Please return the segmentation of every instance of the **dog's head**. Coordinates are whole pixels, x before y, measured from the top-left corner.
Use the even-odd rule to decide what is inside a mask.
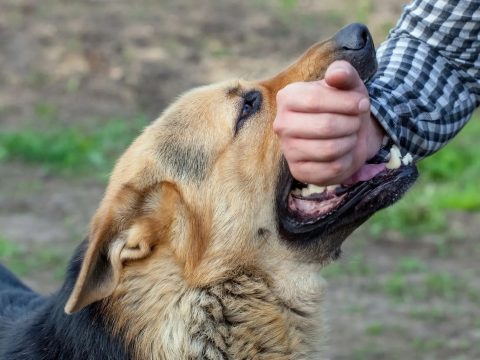
[[[297,263],[324,264],[334,257],[345,237],[376,211],[396,201],[416,177],[410,166],[383,172],[371,180],[350,186],[337,195],[296,198],[296,202],[303,201],[311,211],[292,206],[292,190],[299,184],[292,179],[281,153],[278,141],[272,129],[276,111],[276,93],[290,82],[320,80],[328,66],[334,60],[343,59],[352,63],[365,80],[376,71],[375,52],[371,38],[366,27],[356,24],[343,29],[332,38],[313,46],[295,63],[271,79],[256,82],[239,80],[198,88],[184,94],[139,136],[117,163],[104,198],[92,221],[88,246],[75,287],[66,306],[66,312],[72,312],[112,294],[127,273],[136,273],[167,257],[181,270],[182,280],[193,286],[203,286],[220,280],[237,269],[250,268],[271,273],[278,263],[292,261]],[[153,281],[162,282],[161,275],[152,274]]]

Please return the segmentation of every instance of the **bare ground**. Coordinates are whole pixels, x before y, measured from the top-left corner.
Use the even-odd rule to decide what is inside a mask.
[[[290,61],[312,43],[331,34],[349,21],[360,20],[369,25],[377,40],[381,40],[386,29],[393,25],[401,10],[402,2],[393,0],[351,1],[284,1],[262,0],[220,2],[184,0],[130,2],[126,1],[29,1],[3,0],[0,4],[0,131],[17,130],[29,126],[41,129],[61,123],[101,126],[104,119],[119,116],[126,118],[142,112],[153,118],[179,93],[193,86],[239,76],[249,78],[270,75]],[[330,321],[331,359],[480,359],[480,288],[478,259],[480,254],[478,235],[480,218],[478,214],[451,214],[448,233],[405,238],[393,231],[371,239],[366,229],[359,229],[344,246],[345,255],[336,267],[326,273],[329,283],[327,314]],[[101,197],[105,185],[95,175],[65,176],[36,166],[10,162],[0,164],[0,236],[17,245],[27,266],[16,269],[30,285],[43,293],[51,292],[58,286],[65,263],[73,249],[86,235],[89,220]],[[53,109],[54,117],[39,119],[39,109]]]

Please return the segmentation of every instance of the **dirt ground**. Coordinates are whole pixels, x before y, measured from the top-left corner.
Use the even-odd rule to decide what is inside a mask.
[[[114,117],[129,118],[141,113],[152,119],[179,93],[194,86],[235,77],[251,78],[268,76],[287,64],[311,44],[334,33],[340,27],[352,21],[361,21],[368,24],[378,44],[397,19],[405,1],[395,0],[281,0],[217,1],[169,0],[159,1],[93,0],[87,1],[35,0],[0,0],[0,131],[20,130],[26,127],[43,128],[67,123],[99,128],[105,119]],[[480,249],[478,238],[480,213],[449,215],[449,230],[446,234],[426,235],[410,238],[391,231],[372,238],[366,228],[359,229],[344,245],[344,258],[324,274],[329,282],[326,313],[330,324],[329,352],[331,359],[480,359],[480,270],[478,264]],[[95,174],[63,175],[37,166],[14,162],[0,162],[0,237],[17,245],[27,265],[16,269],[31,286],[43,293],[53,292],[59,284],[65,262],[72,250],[85,236],[89,219],[101,198],[105,184]],[[39,109],[54,109],[54,118],[39,118]]]

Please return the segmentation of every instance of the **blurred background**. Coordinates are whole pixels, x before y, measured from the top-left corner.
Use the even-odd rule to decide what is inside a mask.
[[[331,35],[342,26],[354,21],[368,24],[378,46],[393,26],[407,1],[397,0],[248,0],[244,1],[144,0],[140,1],[114,0],[81,1],[67,0],[0,0],[0,259],[38,291],[48,294],[59,285],[72,249],[86,236],[88,223],[101,197],[114,160],[147,123],[181,92],[194,86],[235,77],[254,79],[274,74],[315,42]],[[457,139],[436,155],[420,163],[421,179],[413,190],[396,206],[375,216],[345,243],[343,259],[323,270],[329,284],[327,312],[330,324],[329,355],[333,359],[480,359],[480,159],[476,150],[480,133],[480,119],[473,119]]]

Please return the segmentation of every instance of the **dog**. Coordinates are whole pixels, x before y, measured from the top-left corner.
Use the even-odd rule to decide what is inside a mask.
[[[367,27],[352,23],[328,40],[315,44],[294,63],[274,77],[256,82],[239,80],[201,87],[185,93],[144,130],[117,162],[102,200],[91,222],[88,238],[77,248],[68,268],[65,282],[57,293],[44,297],[29,289],[4,267],[0,267],[0,358],[6,360],[49,359],[136,359],[141,360],[174,359],[321,359],[325,335],[322,304],[325,284],[319,274],[321,268],[337,258],[344,239],[375,212],[397,201],[416,179],[417,171],[413,164],[383,170],[369,180],[308,195],[309,185],[298,182],[291,176],[272,128],[276,110],[276,95],[280,89],[293,82],[320,80],[331,61],[342,59],[351,62],[365,81],[376,72],[375,50]]]

